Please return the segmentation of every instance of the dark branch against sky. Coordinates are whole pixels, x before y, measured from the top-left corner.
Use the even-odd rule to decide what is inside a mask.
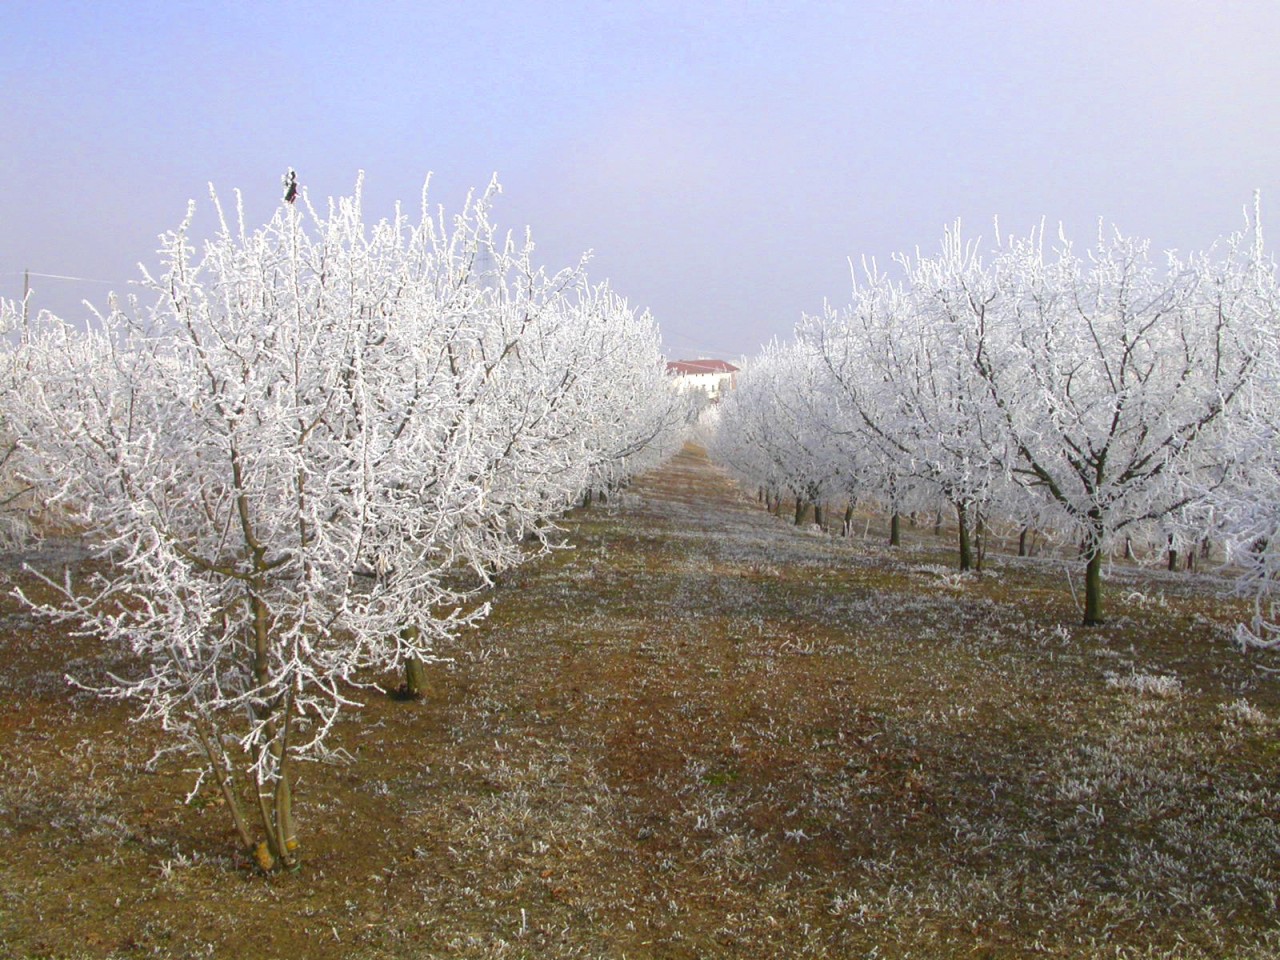
[[[943,226],[961,217],[969,233],[992,236],[992,218],[1020,233],[1045,218],[1087,243],[1100,217],[1163,248],[1196,249],[1237,228],[1256,188],[1269,210],[1280,194],[1280,4],[1212,2],[683,3],[11,3],[5,6],[5,56],[0,58],[0,297],[21,296],[24,270],[103,282],[32,277],[33,303],[74,317],[81,297],[103,306],[110,288],[126,291],[140,261],[154,264],[157,234],[178,226],[190,197],[198,201],[197,225],[209,226],[208,181],[227,199],[240,187],[251,222],[265,221],[281,198],[280,176],[292,166],[314,202],[351,192],[359,170],[366,171],[366,217],[389,216],[397,199],[416,209],[426,174],[433,173],[430,200],[454,211],[496,171],[505,189],[494,217],[519,232],[528,224],[548,266],[567,266],[591,249],[590,273],[654,313],[672,357],[753,355],[770,337],[787,337],[800,314],[849,297],[849,260],[937,246]]]

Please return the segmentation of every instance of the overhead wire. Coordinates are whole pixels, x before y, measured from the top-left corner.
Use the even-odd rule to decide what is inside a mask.
[[[46,273],[34,271],[15,271],[3,275],[19,277],[25,276],[68,281],[96,283],[111,285],[121,285],[119,281]]]

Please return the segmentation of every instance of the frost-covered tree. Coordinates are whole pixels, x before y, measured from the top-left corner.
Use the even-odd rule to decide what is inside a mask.
[[[1252,347],[1256,362],[1249,381],[1238,394],[1236,407],[1213,434],[1206,459],[1212,463],[1200,476],[1200,515],[1212,518],[1212,529],[1224,538],[1230,559],[1243,570],[1239,582],[1240,591],[1254,602],[1254,617],[1236,631],[1242,645],[1274,649],[1280,646],[1280,293],[1277,289],[1273,262],[1256,255],[1250,272],[1229,276],[1219,272],[1216,283],[1236,287],[1231,299],[1251,305],[1257,332]],[[1260,237],[1255,244],[1257,254],[1262,252]]]
[[[303,229],[303,212],[290,206],[254,234],[223,226],[198,259],[187,239],[187,224],[163,239],[163,273],[144,280],[157,299],[146,308],[113,309],[83,334],[51,320],[36,334],[22,358],[29,370],[16,417],[44,496],[58,503],[101,544],[113,564],[88,584],[64,584],[62,603],[42,609],[130,646],[141,662],[136,674],[101,682],[100,693],[138,699],[184,746],[202,755],[225,800],[241,842],[266,870],[298,862],[298,841],[292,799],[292,763],[326,754],[325,739],[361,670],[384,668],[405,654],[429,655],[431,639],[474,616],[444,580],[455,544],[438,533],[478,495],[463,457],[453,456],[439,432],[421,428],[453,399],[414,376],[419,346],[396,323],[395,284],[361,229],[357,203],[351,201],[317,222],[318,236]],[[435,496],[416,495],[433,484]]]
[[[1280,648],[1280,452],[1280,361],[1280,340],[1268,347],[1258,395],[1254,396],[1232,432],[1230,455],[1234,461],[1230,481],[1215,488],[1211,497],[1218,513],[1231,559],[1241,568],[1240,591],[1252,600],[1255,612],[1250,622],[1239,626],[1236,636],[1242,645],[1273,649]]]
[[[589,290],[577,309],[577,331],[572,340],[591,357],[579,377],[575,422],[583,434],[583,456],[592,468],[586,482],[587,493],[608,493],[625,484],[631,477],[664,461],[681,446],[687,432],[688,400],[671,389],[657,327],[648,312],[637,312],[605,283]]]
[[[0,408],[0,547],[13,548],[28,542],[33,532],[30,517],[33,506],[30,484],[23,480],[19,472],[20,450],[18,440],[10,425],[5,409]],[[15,363],[15,340],[26,327],[22,320],[26,316],[25,303],[0,300],[0,397],[22,376]]]
[[[1008,244],[992,268],[998,295],[990,301],[968,287],[969,315],[958,328],[1003,428],[1009,470],[1038,496],[1041,522],[1074,534],[1086,562],[1085,623],[1102,620],[1101,570],[1107,551],[1122,531],[1166,517],[1191,503],[1196,495],[1191,479],[1202,461],[1205,438],[1227,412],[1254,368],[1259,320],[1267,310],[1257,285],[1256,245],[1238,236],[1221,250],[1181,260],[1170,255],[1162,266],[1151,259],[1147,242],[1102,233],[1094,249],[1080,257],[1066,240],[1048,257],[1038,234]]]

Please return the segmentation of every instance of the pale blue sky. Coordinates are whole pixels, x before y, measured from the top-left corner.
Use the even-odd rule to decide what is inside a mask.
[[[801,314],[849,296],[848,259],[937,246],[944,225],[961,216],[970,232],[990,235],[995,214],[1006,229],[1024,230],[1045,217],[1087,242],[1100,216],[1163,247],[1196,248],[1241,225],[1241,210],[1260,187],[1265,210],[1280,209],[1280,2],[731,3],[727,2],[557,3],[59,3],[5,2],[0,75],[0,296],[20,296],[23,269],[109,281],[94,285],[34,277],[35,303],[69,315],[137,277],[136,262],[155,263],[156,236],[181,221],[189,197],[204,202],[209,180],[227,195],[238,186],[259,222],[279,202],[279,174],[293,165],[314,199],[349,192],[359,169],[366,170],[366,211],[377,220],[399,199],[415,205],[425,175],[433,171],[432,199],[453,210],[496,170],[505,188],[495,216],[504,227],[530,227],[546,262],[561,267],[592,248],[591,274],[655,313],[671,356],[754,354],[772,336],[786,337]]]

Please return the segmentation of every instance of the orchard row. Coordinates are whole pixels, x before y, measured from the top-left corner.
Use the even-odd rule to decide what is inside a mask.
[[[197,253],[188,220],[162,239],[160,270],[143,275],[146,298],[114,303],[84,329],[44,315],[5,358],[4,424],[15,445],[10,466],[43,505],[83,531],[109,561],[90,583],[52,583],[58,601],[39,605],[42,613],[131,648],[141,666],[131,677],[102,680],[100,693],[136,700],[202,763],[224,798],[241,844],[266,870],[296,867],[300,857],[291,790],[294,762],[326,756],[326,737],[360,682],[402,668],[411,693],[440,642],[486,615],[485,591],[497,574],[546,549],[556,517],[590,492],[615,487],[672,452],[684,432],[685,408],[668,387],[657,328],[605,285],[588,283],[582,265],[552,273],[533,264],[531,241],[498,234],[489,219],[495,185],[453,217],[423,211],[365,224],[359,191],[319,212],[302,196],[259,229],[247,229],[241,207],[230,221],[212,194],[218,227]],[[8,304],[5,323],[15,326],[19,307]]]
[[[892,274],[865,265],[848,306],[801,320],[792,343],[770,345],[740,376],[740,387],[723,406],[713,453],[750,483],[802,502],[876,500],[894,517],[918,510],[944,510],[956,517],[962,570],[973,564],[973,535],[994,518],[1055,537],[1079,552],[1085,566],[1085,622],[1103,619],[1102,570],[1109,552],[1141,539],[1185,549],[1211,536],[1226,544],[1256,602],[1254,622],[1239,631],[1242,641],[1278,644],[1276,583],[1280,564],[1280,289],[1254,218],[1253,228],[1191,256],[1153,256],[1148,243],[1101,231],[1093,248],[1081,253],[1062,236],[1052,245],[1040,230],[1019,238],[998,238],[990,252],[948,230],[937,256],[897,256]]]

